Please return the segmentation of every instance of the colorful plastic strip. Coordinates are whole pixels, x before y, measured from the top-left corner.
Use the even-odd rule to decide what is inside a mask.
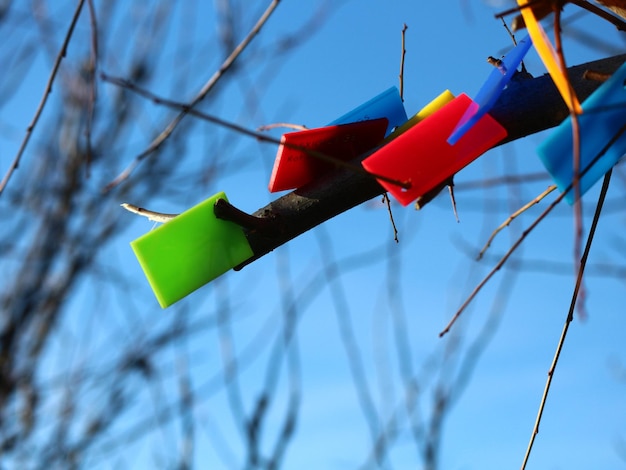
[[[462,94],[425,119],[382,147],[362,162],[364,168],[372,173],[382,175],[397,181],[409,183],[410,189],[404,189],[397,185],[382,180],[378,182],[403,205],[407,205],[441,184],[507,136],[507,131],[487,113],[452,147],[447,140],[455,126],[473,102],[467,95]]]
[[[402,134],[418,123],[420,122],[441,108],[446,104],[454,99],[456,97],[448,90],[446,90],[439,95],[425,106],[417,113],[407,121],[396,129],[396,130],[385,139],[386,143]]]
[[[521,12],[528,31],[536,50],[552,78],[563,99],[567,105],[569,110],[581,115],[582,109],[574,91],[570,86],[566,71],[561,68],[560,62],[556,52],[553,47],[544,30],[534,15],[533,9],[525,6],[529,4],[529,0],[517,0],[518,6],[522,7]]]
[[[241,228],[235,224],[215,217],[213,207],[218,199],[227,199],[225,193],[221,192],[177,216],[170,221],[131,242],[131,246],[148,280],[161,307],[165,308],[253,256],[253,252]]]
[[[578,117],[580,135],[579,188],[580,196],[589,189],[626,154],[626,87],[626,64],[624,64],[581,105],[585,113]],[[562,193],[568,191],[565,198],[571,205],[575,200],[575,191],[571,190],[574,179],[574,156],[572,126],[571,118],[567,118],[538,148],[539,157]]]
[[[504,89],[517,71],[518,66],[519,66],[532,44],[530,36],[526,36],[502,59],[500,64],[491,72],[487,80],[481,88],[474,99],[475,105],[470,106],[465,113],[449,138],[448,143],[454,145],[483,115],[491,110]]]
[[[324,156],[330,157],[343,161],[348,161],[374,148],[382,142],[388,125],[387,118],[365,121],[341,125],[337,125],[283,134],[278,150],[269,184],[269,191],[274,192],[298,188],[318,178],[335,167],[333,161],[325,161],[306,152],[314,151]]]

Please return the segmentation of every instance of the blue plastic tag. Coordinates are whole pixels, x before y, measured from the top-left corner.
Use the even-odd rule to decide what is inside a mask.
[[[502,59],[500,64],[492,71],[487,80],[479,91],[474,100],[474,105],[470,106],[465,113],[448,139],[448,143],[453,145],[484,115],[494,106],[498,98],[517,70],[517,68],[530,48],[532,43],[530,36],[526,36]]]
[[[329,126],[383,118],[388,119],[388,126],[385,135],[385,137],[391,133],[393,129],[407,121],[408,119],[403,103],[398,90],[396,87],[392,87],[378,95],[337,119],[330,123]]]
[[[589,189],[626,154],[626,131],[622,133],[610,147],[601,155],[608,143],[613,140],[626,124],[626,62],[582,104],[584,113],[578,116],[580,135],[580,169],[581,176],[579,180],[580,196]],[[572,205],[576,196],[571,190],[574,178],[572,125],[570,117],[556,128],[555,132],[538,147],[539,157],[561,192],[569,191],[564,198]]]

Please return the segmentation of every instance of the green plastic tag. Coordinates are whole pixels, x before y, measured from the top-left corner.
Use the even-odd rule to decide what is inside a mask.
[[[162,308],[166,308],[254,255],[241,227],[231,222],[218,219],[214,214],[214,205],[218,199],[228,200],[223,191],[188,210],[154,230],[134,240],[130,244]]]

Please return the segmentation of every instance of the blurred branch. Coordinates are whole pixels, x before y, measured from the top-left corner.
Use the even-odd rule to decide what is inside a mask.
[[[141,161],[157,150],[169,137],[181,121],[195,105],[202,101],[215,86],[224,75],[228,71],[265,24],[279,4],[281,0],[273,0],[261,16],[248,34],[231,53],[220,67],[204,85],[198,93],[187,105],[188,109],[182,110],[150,144],[144,151],[137,155],[131,164],[105,188],[109,190],[128,178],[128,177]]]
[[[18,167],[22,156],[27,146],[33,131],[44,109],[52,89],[52,85],[56,77],[61,62],[65,57],[67,53],[67,48],[84,4],[84,0],[79,0],[75,11],[73,15],[62,45],[57,55],[46,85],[44,91],[43,95],[32,119],[27,128],[26,133],[18,150],[9,168],[0,182],[0,197],[13,173]]]

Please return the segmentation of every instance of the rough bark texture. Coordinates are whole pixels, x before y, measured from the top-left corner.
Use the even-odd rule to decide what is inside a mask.
[[[241,268],[301,234],[343,212],[384,193],[383,189],[373,178],[344,169],[339,169],[312,183],[288,194],[255,211],[254,216],[268,219],[261,230],[247,230],[247,238],[256,255],[236,268]],[[568,111],[549,75],[534,78],[518,75],[504,91],[490,114],[507,129],[508,137],[498,145],[514,141],[537,132],[556,126],[568,116]],[[590,70],[610,74],[619,68],[626,60],[625,54],[568,68],[571,82],[581,102],[600,86],[601,82],[582,78],[585,71]],[[357,164],[368,155],[356,159]]]

